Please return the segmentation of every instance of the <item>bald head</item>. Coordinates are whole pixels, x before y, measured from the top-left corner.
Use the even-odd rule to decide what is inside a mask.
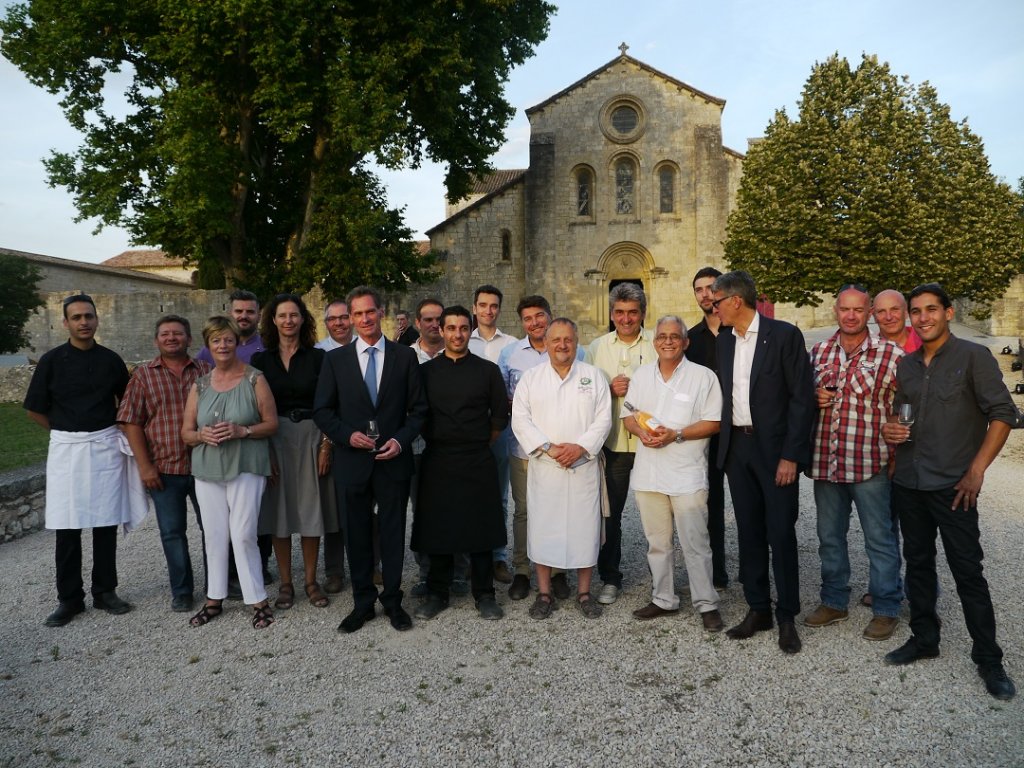
[[[893,289],[882,290],[875,298],[872,311],[879,328],[879,331],[884,338],[895,341],[902,339],[906,331],[907,306],[905,298],[901,292]]]
[[[870,316],[871,300],[870,296],[862,289],[850,287],[838,294],[834,307],[834,312],[841,334],[853,340],[862,337],[866,334],[867,324]]]

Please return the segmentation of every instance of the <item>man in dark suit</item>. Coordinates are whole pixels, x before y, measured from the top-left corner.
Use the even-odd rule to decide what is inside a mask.
[[[811,456],[811,432],[815,408],[813,384],[803,336],[795,326],[762,316],[756,311],[757,291],[751,275],[736,270],[715,278],[713,308],[725,327],[717,337],[718,371],[723,393],[723,409],[717,462],[727,475],[737,521],[740,561],[740,577],[749,609],[742,622],[726,632],[731,639],[743,639],[772,628],[769,553],[777,592],[775,615],[779,625],[779,647],[786,653],[799,653],[802,644],[795,628],[795,617],[800,611],[798,558],[795,528],[798,512],[798,472],[809,464]]]
[[[420,430],[427,410],[416,354],[407,347],[385,339],[381,332],[381,296],[374,289],[363,286],[351,290],[346,300],[357,335],[355,342],[328,353],[320,374],[314,405],[314,421],[334,444],[333,468],[341,516],[344,522],[355,608],[339,625],[339,631],[353,633],[375,616],[374,605],[379,596],[373,582],[374,559],[372,538],[373,508],[377,504],[383,584],[379,599],[395,630],[409,630],[412,621],[401,605],[407,505],[413,466],[411,443]],[[370,420],[377,424],[379,436],[376,440],[367,435]]]

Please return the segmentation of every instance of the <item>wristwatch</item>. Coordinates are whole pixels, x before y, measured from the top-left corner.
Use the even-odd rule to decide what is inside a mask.
[[[675,437],[673,442],[679,444],[684,442],[687,440],[683,434],[683,430],[681,428],[677,433],[676,437]]]
[[[249,426],[245,426],[245,437],[247,438],[251,437],[252,431],[251,427]]]
[[[547,453],[550,449],[552,445],[550,442],[546,442],[541,446],[541,450],[543,453]]]

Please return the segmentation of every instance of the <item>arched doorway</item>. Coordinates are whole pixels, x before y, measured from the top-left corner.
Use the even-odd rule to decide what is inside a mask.
[[[586,274],[592,285],[592,322],[597,329],[611,328],[608,303],[608,292],[616,285],[626,282],[634,283],[641,287],[648,296],[648,314],[654,298],[654,283],[655,279],[668,273],[655,266],[653,258],[647,248],[637,242],[623,241],[609,246],[599,258],[595,269],[589,270]]]

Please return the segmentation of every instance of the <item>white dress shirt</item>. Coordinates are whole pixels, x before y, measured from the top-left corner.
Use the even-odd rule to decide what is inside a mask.
[[[754,317],[745,335],[741,335],[733,328],[733,334],[736,340],[733,366],[732,409],[732,426],[753,426],[749,403],[751,372],[759,334],[760,314],[755,312]]]

